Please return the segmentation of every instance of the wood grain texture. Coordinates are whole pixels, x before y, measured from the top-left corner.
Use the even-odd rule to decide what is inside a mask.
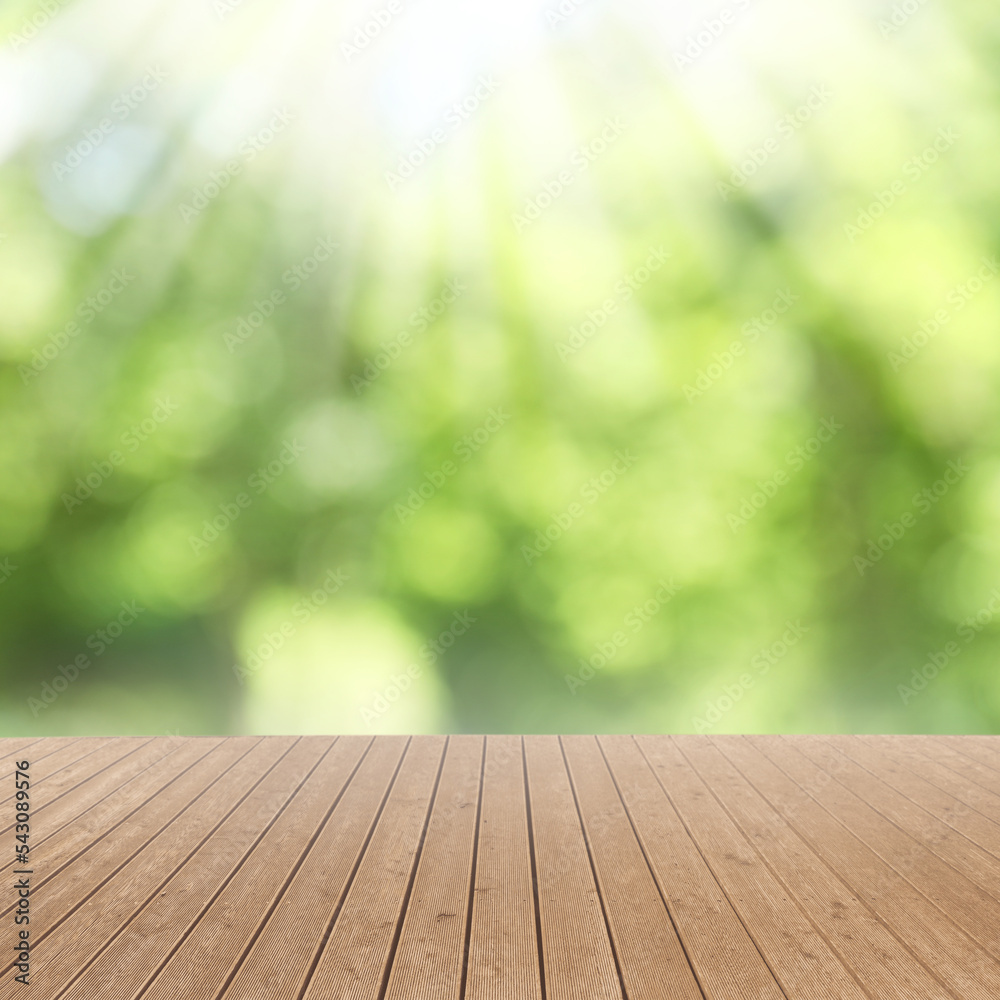
[[[995,958],[1000,960],[1000,909],[986,884],[978,884],[944,862],[931,849],[931,845],[897,826],[838,779],[839,763],[830,762],[829,771],[809,757],[807,743],[796,738],[782,740],[783,745],[765,745],[766,755],[803,788],[820,787],[818,798],[831,817],[848,816],[850,831],[882,859],[884,863],[906,879],[916,890],[933,903]]]
[[[292,869],[265,921],[238,962],[220,997],[250,1000],[259,996],[292,997],[301,1000],[328,932],[334,924],[401,769],[404,755],[410,742],[401,737],[388,737],[376,741],[342,799],[336,804],[296,868]]]
[[[524,741],[530,814],[536,860],[539,911],[546,992],[550,1000],[621,1000],[623,995],[614,948],[607,931],[604,907],[592,870],[587,848],[559,740],[553,736],[529,736]]]
[[[430,737],[410,744],[395,782],[341,909],[316,954],[303,997],[313,1000],[335,996],[350,1000],[384,994],[386,974],[392,964],[418,864],[423,852],[428,821],[436,796],[446,749],[446,738]]]
[[[770,749],[771,740],[749,739],[715,739],[725,755],[769,803],[856,894],[940,977],[961,987],[963,997],[989,997],[998,971],[994,960],[927,898],[849,830],[849,826],[822,806],[823,788],[834,779],[815,783],[807,794],[762,751]]]
[[[803,912],[859,983],[873,986],[876,995],[887,1000],[911,1000],[916,996],[947,1000],[951,995],[945,986],[866,904],[865,900],[840,878],[802,836],[776,812],[714,744],[679,737],[681,748],[753,843],[764,861],[791,894],[801,902]]]
[[[326,827],[334,829],[327,817],[335,820],[342,801],[350,792],[363,764],[367,769],[357,783],[374,780],[377,785],[387,783],[399,754],[391,750],[380,762],[377,755],[369,757],[370,740],[352,736],[340,738],[295,793],[292,799],[234,875],[213,900],[172,955],[165,956],[144,996],[149,1000],[164,1000],[184,996],[216,996],[233,976],[267,918],[280,901],[289,878],[293,877],[307,856],[314,839]],[[321,884],[331,885],[336,872],[332,867],[322,874]],[[355,825],[363,820],[359,810],[355,816]],[[351,808],[352,800],[347,797],[343,808]]]
[[[561,737],[576,801],[609,930],[616,953],[625,994],[632,1000],[654,1000],[665,992],[680,1000],[697,1000],[703,996],[670,913],[664,903],[595,737]]]
[[[0,837],[12,847],[15,761],[31,760],[31,986],[13,981],[14,949],[0,958],[0,1000],[32,996],[44,1000],[860,1000],[994,1000],[1000,992],[1000,739],[985,737],[824,737],[505,736],[399,737],[209,737],[0,739]],[[17,898],[0,894],[0,919],[11,921]],[[0,873],[13,885],[12,850],[0,854]]]
[[[483,773],[482,800],[475,879],[471,905],[471,923],[464,1000],[542,1000],[542,973],[537,930],[531,835],[528,821],[525,777],[521,739],[515,736],[488,736]]]
[[[484,738],[460,736],[450,739],[416,877],[407,906],[386,992],[387,1000],[406,1000],[417,995],[431,1000],[460,1000],[465,944],[483,762]]]
[[[85,747],[77,743],[39,761],[39,768],[31,767],[32,806],[37,834],[45,835],[58,828],[63,820],[100,799],[106,790],[120,788],[122,784],[121,767],[129,768],[132,757],[150,746],[151,740],[139,738],[125,738],[102,742],[92,741]],[[147,750],[146,760],[151,761],[164,755],[166,749],[155,746]],[[12,828],[13,823],[7,823],[0,831],[0,837]],[[0,805],[8,806],[14,800],[11,794]]]
[[[172,871],[164,880],[149,883],[152,891],[143,905],[135,909],[130,873],[121,873],[130,889],[126,896],[113,881],[91,897],[79,914],[89,927],[86,938],[76,935],[66,942],[46,941],[58,957],[59,976],[47,969],[50,985],[64,990],[59,997],[84,998],[100,993],[103,998],[130,997],[152,977],[152,972],[175,947],[284,806],[295,789],[315,767],[329,747],[329,740],[285,740],[263,741],[230,769],[228,781],[220,782],[218,800],[204,803],[179,839],[189,850],[168,859],[173,864],[159,868],[161,873]]]
[[[632,737],[601,737],[600,743],[666,907],[672,915],[685,950],[706,997],[739,1000],[780,1000],[785,995],[750,934]]]
[[[719,882],[788,997],[858,1000],[869,997],[862,985],[830,945],[822,929],[815,925],[804,910],[804,901],[794,896],[760,856],[751,837],[728,811],[678,746],[670,738],[640,737],[637,742]]]

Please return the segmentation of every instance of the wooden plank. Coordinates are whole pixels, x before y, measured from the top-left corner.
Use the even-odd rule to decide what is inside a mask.
[[[261,925],[228,971],[219,997],[256,999],[262,997],[299,997],[308,980],[311,964],[328,926],[340,907],[401,768],[403,755],[409,741],[402,737],[380,737],[369,752],[341,800],[306,851],[298,867],[292,868],[268,909],[262,915]],[[159,992],[155,996],[172,997],[178,995]]]
[[[546,995],[549,1000],[568,1000],[585,997],[589,1000],[621,1000],[623,995],[615,956],[606,925],[602,903],[591,869],[588,853],[558,737],[531,736],[524,739],[530,815],[535,855]]]
[[[965,997],[986,997],[1000,992],[997,963],[939,907],[921,893],[852,832],[850,813],[831,814],[819,801],[826,786],[834,781],[825,771],[813,772],[807,792],[762,751],[771,751],[778,762],[796,759],[774,739],[753,737],[747,740],[718,738],[713,741],[784,818],[878,914],[900,937],[906,939],[929,967],[935,969],[939,977],[959,988]]]
[[[851,818],[850,828],[916,888],[948,913],[956,923],[970,934],[996,958],[1000,958],[1000,902],[978,883],[934,854],[916,835],[907,832],[883,814],[882,807],[890,810],[894,804],[887,799],[880,801],[877,809],[835,779],[824,787],[822,798],[828,809],[842,811]],[[837,767],[835,760],[820,752],[808,738],[797,737],[786,739],[796,752],[785,756],[789,766],[796,766],[799,760],[806,760],[814,769],[823,770],[813,757],[827,761],[830,768]]]
[[[661,895],[671,914],[688,957],[707,997],[731,1000],[780,1000],[785,995],[764,959],[666,795],[631,736],[605,736],[599,741]]]
[[[34,760],[29,760],[29,767],[32,797],[36,802],[43,803],[53,798],[53,794],[49,792],[49,788],[54,786],[51,780],[53,775],[98,749],[100,744],[85,746],[80,739],[62,741],[64,745],[53,747],[50,752]],[[13,793],[0,798],[0,808],[8,806],[14,799]],[[16,759],[12,756],[7,767],[6,775],[12,778]],[[14,787],[5,781],[0,787],[4,790]]]
[[[1000,771],[1000,739],[995,735],[972,735],[964,736],[937,734],[931,737],[934,742],[946,746],[962,754],[981,761]]]
[[[962,753],[956,746],[946,744],[933,737],[923,737],[920,744],[921,748],[935,760],[959,776],[963,784],[970,783],[990,792],[1000,794],[1000,786],[998,780],[1000,773],[994,768],[977,760],[966,753]]]
[[[60,756],[59,764],[32,797],[36,804],[36,814],[47,809],[46,824],[57,822],[65,813],[72,813],[77,803],[83,801],[93,801],[98,788],[114,787],[118,782],[118,770],[130,764],[133,757],[150,748],[155,749],[155,742],[147,737],[127,737],[100,743],[92,743],[86,752],[80,753],[79,743],[67,749],[67,757]],[[159,756],[163,751],[157,750]]]
[[[98,769],[93,777],[80,782],[56,801],[39,817],[41,809],[35,809],[32,840],[36,853],[44,851],[47,869],[51,872],[73,853],[72,846],[83,847],[93,839],[94,820],[100,814],[102,824],[113,823],[116,815],[113,806],[115,802],[134,808],[134,795],[157,774],[157,765],[174,750],[181,748],[181,742],[168,745],[152,740],[134,749],[108,767]],[[13,861],[0,866],[0,872],[14,865]],[[165,767],[170,769],[173,765],[166,762]]]
[[[936,756],[940,756],[946,763],[963,773],[967,772],[974,775],[975,779],[991,790],[996,790],[1000,781],[1000,753],[983,737],[963,737],[933,736],[927,740]]]
[[[189,840],[192,852],[171,877],[156,889],[145,904],[138,908],[108,887],[90,899],[78,916],[89,926],[85,946],[78,935],[69,938],[44,971],[49,988],[70,988],[59,996],[65,1000],[85,1000],[98,996],[105,1000],[130,1000],[143,990],[178,947],[212,902],[219,895],[300,788],[322,762],[328,765],[320,777],[336,777],[347,778],[354,756],[327,756],[333,740],[329,737],[308,737],[293,743],[291,738],[265,741],[244,759],[246,774],[257,777],[257,783],[244,790],[238,762],[226,786],[247,796],[200,842]],[[283,748],[286,752],[265,769],[269,760]],[[57,962],[62,967],[57,975],[52,970]]]
[[[210,818],[216,801],[239,791],[233,781],[218,783],[228,770],[260,743],[259,738],[240,737],[221,741],[191,741],[193,749],[202,756],[144,803],[137,803],[133,812],[119,824],[113,837],[110,830],[105,830],[86,848],[58,871],[40,880],[34,888],[35,899],[32,905],[32,940],[38,945],[57,927],[69,919],[99,890],[127,868],[127,872],[116,884],[127,898],[133,899],[142,886],[149,885],[179,853],[190,849],[190,842],[184,839],[192,817]],[[186,822],[173,829],[158,842],[155,850],[140,857],[150,842],[161,836],[178,817],[186,817]],[[72,925],[80,930],[79,921]]]
[[[338,876],[338,864],[353,861],[351,835],[353,830],[355,854],[373,817],[363,815],[367,790],[373,786],[381,796],[398,763],[403,743],[373,747],[370,738],[343,737],[308,779],[221,893],[215,898],[174,953],[168,956],[143,995],[144,1000],[173,1000],[178,997],[199,996],[216,997],[234,975],[266,919],[278,903],[291,877],[297,872],[315,842],[315,857],[326,864],[309,872],[309,877],[329,892]],[[287,943],[292,953],[296,944],[306,946],[319,937],[326,914],[316,914],[316,920],[302,927],[303,939]],[[343,833],[339,840],[329,836],[336,829]]]
[[[703,1000],[703,994],[679,938],[672,917],[664,903],[595,737],[567,736],[560,739],[610,935],[620,966],[625,995],[632,1000],[654,1000],[666,992],[679,1000]]]
[[[38,887],[61,870],[102,836],[109,834],[139,806],[207,752],[207,747],[186,743],[177,745],[174,753],[156,758],[161,749],[153,745],[144,746],[124,760],[134,763],[136,773],[129,778],[129,770],[124,771],[124,783],[108,792],[103,785],[109,778],[109,769],[102,769],[91,779],[102,783],[93,794],[82,795],[83,789],[90,789],[89,782],[81,783],[77,814],[64,817],[60,826],[58,820],[50,824],[43,822],[33,824],[32,842],[36,857],[44,850],[44,873]]]
[[[32,994],[50,1000],[425,1000],[996,1000],[1000,984],[1000,739],[933,737],[460,737],[38,739],[32,775],[44,775],[31,802],[43,819],[32,831]],[[0,1000],[19,1000],[26,990],[10,976],[15,951],[0,966]]]
[[[765,865],[744,831],[713,796],[700,775],[669,737],[636,737],[636,741],[734,909],[738,913],[787,997],[814,1000],[870,1000],[861,985],[769,866]]]
[[[688,738],[677,738],[678,745],[711,790],[725,803],[726,809],[756,847],[763,861],[771,868],[845,965],[854,971],[858,979],[884,1000],[912,1000],[913,996],[944,998],[952,996],[942,981],[920,962],[912,950],[886,927],[858,895],[832,872],[806,841],[779,816],[712,743]]]
[[[410,1000],[417,995],[428,1000],[460,1000],[461,996],[470,895],[478,825],[480,790],[484,764],[485,738],[453,735],[449,742],[418,868],[403,923],[385,995],[386,1000]]]
[[[864,777],[853,780],[849,773],[846,783],[863,798],[902,828],[915,835],[937,855],[978,882],[987,874],[990,882],[995,885],[1000,866],[996,853],[1000,848],[1000,826],[970,808],[897,762],[895,758],[855,737],[841,738],[834,737],[823,741],[850,761],[852,766],[863,769]],[[969,871],[969,860],[987,858],[984,863]],[[887,802],[893,805],[892,814],[886,806]]]
[[[988,937],[971,926],[964,926],[932,886],[924,888],[905,872],[914,860],[914,848],[923,854],[929,853],[846,790],[829,775],[785,741],[750,737],[747,741],[761,752],[750,777],[779,809],[786,820],[797,825],[822,854],[829,857],[842,877],[849,879],[901,936],[912,942],[924,961],[953,982],[964,982],[970,996],[975,994],[976,985],[996,981],[996,956],[988,946]],[[781,775],[793,790],[780,790]],[[878,837],[881,831],[890,839],[888,845]],[[968,899],[964,906],[974,912],[974,902]],[[919,869],[921,856],[916,856],[914,867]],[[725,743],[727,756],[734,743]],[[899,863],[908,852],[911,861]],[[854,837],[853,841],[843,836],[846,831]],[[867,849],[859,852],[856,843]],[[785,802],[775,800],[783,795]]]
[[[38,749],[41,744],[45,744],[47,741],[70,740],[75,738],[45,737],[33,737],[15,738],[0,738],[0,766],[6,767],[5,761],[11,758],[24,759],[25,752],[29,751],[27,759],[33,761],[40,758],[43,753],[48,752],[43,749],[40,754]]]
[[[482,800],[465,995],[464,1000],[542,1000],[541,972],[536,925],[535,898],[526,797],[524,760],[519,736],[488,736],[483,774]]]
[[[101,783],[106,773],[151,742],[149,738],[121,738],[94,744],[91,752],[63,762],[64,766],[56,768],[32,790],[32,810],[35,816],[36,832],[42,831],[46,834],[57,827],[66,815],[73,815],[78,803],[82,801],[95,802],[94,789]],[[12,823],[0,830],[0,837],[12,828]],[[112,772],[111,779],[113,784],[116,779]]]
[[[37,737],[21,741],[14,739],[0,739],[0,779],[14,772],[16,762],[27,759],[34,775],[38,766],[51,755],[81,742],[81,737]],[[81,755],[86,751],[80,750]]]
[[[954,798],[962,807],[973,810],[1000,826],[1000,794],[988,790],[947,765],[938,756],[931,756],[933,749],[922,750],[923,740],[912,737],[867,737],[862,741],[867,745],[889,756],[923,781]],[[942,817],[948,822],[954,808],[943,808]]]
[[[446,746],[446,737],[413,737],[399,774],[342,907],[320,948],[302,1000],[336,997],[346,1000],[366,1000],[383,994],[409,896],[441,770]]]

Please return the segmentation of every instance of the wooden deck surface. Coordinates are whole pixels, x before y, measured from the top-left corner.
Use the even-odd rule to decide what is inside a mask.
[[[365,737],[0,739],[2,909],[0,1000],[496,1000],[946,1000],[1000,999],[1000,737]],[[31,761],[31,985],[15,982],[14,767]]]

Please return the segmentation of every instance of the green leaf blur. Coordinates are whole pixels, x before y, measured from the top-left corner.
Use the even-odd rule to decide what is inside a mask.
[[[315,6],[253,0],[9,3],[0,16],[0,623],[0,734],[515,731],[995,731],[1000,722],[1000,350],[997,271],[998,23],[984,3],[731,3],[727,8],[519,0],[491,11],[449,3]]]

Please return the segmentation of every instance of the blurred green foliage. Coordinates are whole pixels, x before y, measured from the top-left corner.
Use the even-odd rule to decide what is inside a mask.
[[[1000,340],[998,336],[997,25],[985,3],[927,4],[905,18],[890,6],[757,4],[717,37],[707,25],[718,10],[594,5],[555,20],[542,2],[484,12],[423,3],[348,52],[368,9],[349,5],[303,18],[280,3],[11,4],[2,11],[0,233],[0,733],[383,731],[994,731],[1000,720]]]

